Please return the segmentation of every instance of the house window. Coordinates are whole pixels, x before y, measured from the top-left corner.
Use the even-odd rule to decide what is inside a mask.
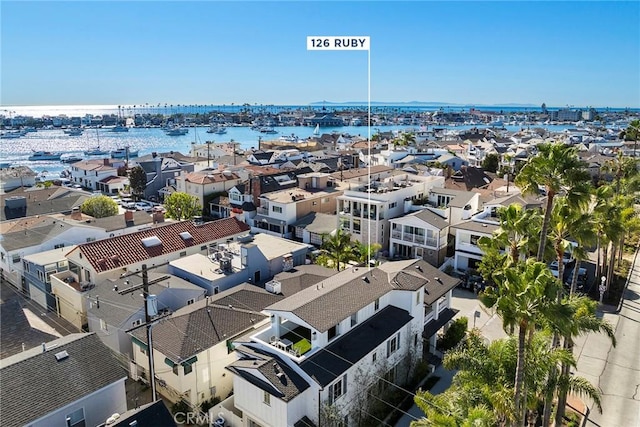
[[[480,237],[481,236],[475,235],[471,235],[470,238],[470,244],[475,245],[477,245],[478,241]]]
[[[185,257],[187,254],[187,252],[185,251],[181,251],[183,252],[180,252],[179,256],[181,257]]]
[[[192,364],[185,364],[184,367],[184,375],[186,375],[192,372],[193,370]]]
[[[30,266],[28,262],[27,261],[23,261],[23,267],[24,271],[28,273],[29,271],[30,273]]]
[[[54,245],[54,249],[64,248],[65,246],[65,244],[63,243],[59,244]]]
[[[141,325],[143,320],[139,319],[132,322],[133,327],[136,327]]]
[[[338,381],[333,384],[329,386],[329,404],[333,404],[337,399],[345,394],[347,390],[347,383],[346,378],[347,380],[346,374],[341,377]]]
[[[354,219],[353,222],[353,230],[354,234],[360,234],[361,232],[361,221],[358,219]]]
[[[400,334],[399,332],[389,340],[387,342],[387,357],[391,356],[391,355],[397,351],[399,347]]]
[[[416,334],[418,333],[414,334],[414,347],[417,346],[418,342],[418,334]]]
[[[275,213],[282,213],[282,207],[278,206],[272,206],[272,211]]]
[[[314,206],[318,205],[317,204],[317,201],[313,201],[312,204]]]
[[[372,363],[375,363],[377,360],[377,354],[375,351],[372,355]]]
[[[334,338],[339,335],[339,330],[338,325],[335,325],[329,329],[328,332],[328,340],[330,340]]]
[[[100,319],[100,326],[101,330],[107,331],[107,326],[106,322],[102,319]]]
[[[269,406],[270,406],[270,394],[268,392],[264,391],[263,394],[263,403]]]
[[[380,300],[381,299],[377,298],[374,303],[374,309],[375,311],[379,310],[380,302]]]
[[[201,246],[200,249],[201,251],[205,251],[207,250],[207,246],[205,245]]]
[[[357,316],[357,312],[351,315],[351,327],[353,327],[358,323]]]
[[[38,280],[39,278],[40,282],[44,282],[45,280],[45,276],[43,271],[39,270],[38,271]]]
[[[195,301],[195,299],[193,298],[188,300],[187,301],[187,305],[190,305],[194,303]]]
[[[415,303],[416,305],[420,304],[420,297],[421,291],[420,289],[417,293],[416,291],[416,298]]]
[[[66,427],[85,427],[86,425],[85,421],[84,408],[80,408],[75,411],[67,415],[66,416]]]
[[[91,272],[89,270],[85,270],[85,281],[90,282],[91,280]]]
[[[21,255],[19,254],[13,254],[12,257],[12,261],[15,265],[15,263],[19,263],[21,260]]]
[[[389,204],[389,208],[391,209],[397,207],[397,202],[393,202]]]

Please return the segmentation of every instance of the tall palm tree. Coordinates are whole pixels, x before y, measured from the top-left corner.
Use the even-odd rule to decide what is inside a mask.
[[[563,323],[564,347],[567,351],[572,352],[575,338],[585,333],[592,332],[598,332],[605,333],[610,339],[614,348],[616,345],[615,330],[608,322],[597,316],[596,310],[597,306],[597,302],[585,296],[573,296],[566,300],[566,303],[569,307],[571,311],[570,321]],[[558,401],[555,420],[556,427],[561,427],[563,418],[565,413],[567,394],[571,392],[585,395],[591,398],[596,404],[601,412],[599,392],[588,382],[578,381],[570,375],[570,365],[566,363],[562,363],[560,374],[557,387],[558,395]]]
[[[515,412],[519,422],[523,423],[523,415],[526,405],[523,393],[525,377],[526,338],[534,329],[537,322],[550,311],[556,300],[559,286],[546,264],[530,258],[525,262],[521,262],[509,268],[496,275],[497,283],[495,287],[490,287],[481,295],[481,300],[487,307],[495,307],[497,314],[501,317],[505,330],[517,328],[518,337],[517,356],[517,363],[514,384],[514,398]]]
[[[340,271],[341,264],[345,264],[355,259],[356,255],[354,250],[354,246],[352,242],[349,234],[340,229],[333,235],[323,236],[323,241],[321,247],[322,254],[329,262],[332,265],[339,271]]]
[[[538,261],[543,261],[546,242],[546,238],[554,200],[556,195],[562,192],[566,192],[570,199],[581,198],[585,195],[585,187],[590,178],[584,163],[578,158],[576,148],[559,143],[537,145],[537,154],[529,158],[516,177],[515,181],[524,193],[539,195],[539,186],[544,186],[547,198],[537,256]]]

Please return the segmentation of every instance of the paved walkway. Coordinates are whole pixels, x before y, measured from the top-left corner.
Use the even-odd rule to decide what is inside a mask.
[[[586,426],[607,427],[611,426],[622,427],[640,427],[640,256],[636,253],[634,262],[620,312],[616,313],[616,307],[602,307],[601,315],[615,327],[617,346],[612,347],[608,338],[602,334],[591,334],[579,340],[576,350],[577,364],[577,374],[586,378],[601,389],[603,411],[601,415],[595,406],[589,402],[590,414]]]
[[[492,341],[507,336],[503,330],[501,320],[491,311],[484,307],[473,292],[457,288],[453,290],[453,297],[451,306],[459,311],[454,318],[467,317],[469,329],[474,327],[474,316],[477,311],[480,317],[475,317],[475,325],[480,331],[483,336]],[[430,391],[434,394],[439,394],[446,390],[450,385],[455,372],[447,370],[441,365],[436,368],[434,375],[438,376],[441,378]],[[397,427],[408,427],[411,421],[422,418],[425,414],[414,404],[399,420],[395,425]]]

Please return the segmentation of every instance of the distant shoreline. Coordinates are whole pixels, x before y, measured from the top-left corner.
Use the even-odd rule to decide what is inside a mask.
[[[365,110],[369,107],[366,103],[351,102],[345,103],[334,103],[327,101],[303,105],[221,104],[143,104],[121,105],[52,105],[20,106],[0,105],[0,116],[9,117],[25,116],[30,117],[56,116],[114,115],[129,117],[138,114],[158,114],[167,116],[175,114],[206,114],[212,112],[232,113],[236,112],[249,111],[253,113],[277,113],[289,111],[303,111],[318,112],[324,109],[337,112],[342,111]],[[394,103],[372,102],[372,114],[386,111],[423,112],[437,111],[454,112],[467,111],[474,109],[479,111],[511,113],[526,112],[542,112],[542,107],[522,104],[488,105],[429,103],[414,102]],[[605,107],[593,107],[597,112],[621,112],[628,111],[636,113],[640,112],[640,107],[633,108]],[[548,106],[547,109],[551,111],[559,110],[567,107],[554,107]],[[592,107],[569,107],[573,109],[586,110]]]

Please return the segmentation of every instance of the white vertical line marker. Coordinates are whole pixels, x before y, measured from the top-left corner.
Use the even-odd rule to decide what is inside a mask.
[[[368,144],[368,180],[369,190],[371,189],[371,67],[370,42],[369,42],[367,51],[368,73]],[[368,258],[367,256],[368,272],[371,268],[371,222],[369,219],[368,236]],[[371,191],[368,192],[368,201],[369,205],[368,209],[370,220],[372,207],[371,204]],[[378,213],[376,209],[376,224]],[[378,232],[378,227],[376,227],[376,235]]]

